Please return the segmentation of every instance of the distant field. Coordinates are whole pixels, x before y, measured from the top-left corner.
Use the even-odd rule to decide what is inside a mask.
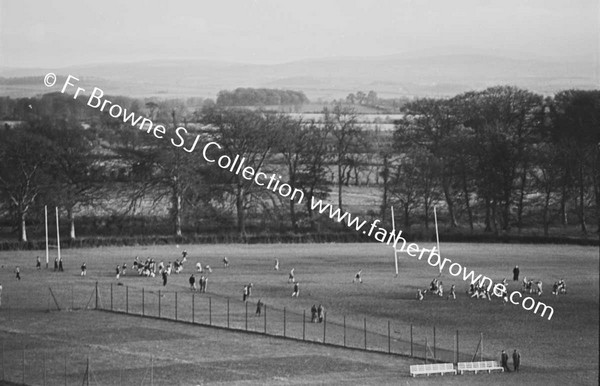
[[[279,245],[199,245],[63,250],[66,273],[37,272],[33,267],[37,251],[0,253],[0,282],[3,286],[0,335],[15,358],[19,356],[20,342],[40,343],[47,354],[66,351],[81,358],[90,352],[102,377],[116,381],[116,373],[137,371],[141,380],[151,356],[163,358],[155,364],[158,384],[193,384],[219,381],[243,384],[281,383],[440,384],[597,384],[598,375],[599,275],[597,247],[513,245],[497,244],[442,244],[442,255],[495,280],[510,279],[512,267],[519,264],[522,276],[543,280],[545,292],[540,299],[556,310],[550,322],[517,306],[466,298],[464,282],[445,273],[441,277],[446,288],[456,283],[458,297],[455,302],[428,295],[422,303],[415,300],[416,289],[425,287],[440,272],[425,263],[406,256],[400,260],[400,277],[394,278],[391,248],[376,244],[329,244]],[[182,298],[189,295],[187,279],[196,261],[212,265],[208,295],[218,299],[230,298],[239,305],[243,284],[254,283],[253,299],[261,298],[270,308],[299,314],[322,302],[333,322],[346,315],[349,326],[360,328],[365,317],[376,331],[391,321],[405,339],[404,327],[413,323],[420,338],[436,325],[438,346],[451,348],[455,329],[460,331],[463,354],[473,353],[480,333],[484,335],[484,356],[497,359],[502,348],[510,352],[516,347],[522,354],[522,372],[518,374],[475,375],[462,377],[438,377],[414,380],[408,377],[408,366],[419,361],[378,354],[364,353],[168,322],[95,312],[46,313],[49,304],[48,287],[53,287],[62,300],[69,301],[71,288],[75,302],[80,304],[90,300],[95,280],[104,288],[115,281],[114,267],[125,262],[130,266],[136,255],[168,261],[178,258],[184,248],[190,253],[183,274],[171,276],[166,287],[156,278],[125,277],[119,280],[134,292],[179,291]],[[292,299],[287,274],[293,266],[301,286],[300,299]],[[551,283],[561,277],[567,281],[569,294],[557,297],[550,295]],[[21,264],[23,280],[16,282],[13,272],[15,264]],[[352,278],[359,269],[363,270],[363,285],[353,284]],[[88,277],[79,277],[79,265],[85,260],[88,266]],[[224,256],[228,256],[232,266],[225,270],[220,262]],[[275,257],[280,260],[280,272],[272,269]],[[509,282],[509,291],[519,289],[520,283]],[[102,301],[106,307],[107,298],[104,292]]]

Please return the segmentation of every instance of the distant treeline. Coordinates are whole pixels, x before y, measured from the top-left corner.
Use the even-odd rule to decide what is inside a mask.
[[[220,106],[268,106],[291,105],[300,105],[310,102],[303,92],[299,91],[260,88],[238,88],[233,91],[223,90],[218,93],[216,104]]]
[[[600,91],[566,90],[548,98],[520,88],[502,86],[464,93],[448,99],[421,98],[405,104],[393,132],[369,130],[353,110],[339,105],[323,110],[318,120],[259,110],[218,106],[208,100],[142,100],[123,97],[109,98],[128,111],[146,117],[172,131],[179,126],[186,127],[190,141],[197,137],[202,145],[213,140],[222,146],[221,153],[242,158],[247,166],[278,178],[304,193],[306,205],[300,205],[234,173],[206,162],[200,150],[189,153],[87,105],[85,99],[57,93],[22,99],[0,98],[0,113],[19,119],[0,129],[0,226],[22,241],[27,241],[27,226],[43,230],[43,205],[61,207],[61,215],[68,218],[71,239],[76,239],[75,222],[85,235],[149,235],[240,234],[270,232],[308,233],[338,231],[348,228],[314,212],[309,198],[323,199],[367,221],[378,219],[389,224],[390,206],[396,207],[397,224],[408,233],[432,227],[434,205],[445,234],[485,233],[497,237],[514,234],[553,235],[553,230],[579,227],[579,236],[600,230]]]

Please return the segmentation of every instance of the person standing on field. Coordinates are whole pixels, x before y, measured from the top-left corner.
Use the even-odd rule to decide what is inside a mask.
[[[293,294],[292,292],[292,297],[298,297],[299,295],[299,283],[297,282],[295,282],[294,287]]]
[[[36,261],[36,269],[39,270],[41,269],[41,261],[39,256],[37,256]]]
[[[81,276],[86,276],[87,268],[86,264],[84,261],[81,267]]]
[[[163,270],[162,274],[163,282],[163,286],[166,286],[167,282],[168,274],[166,270]]]
[[[56,257],[54,261],[54,270],[55,272],[58,271],[58,258]]]
[[[16,278],[16,279],[20,281],[21,280],[20,271],[20,267],[18,266],[17,265],[15,270]]]
[[[518,266],[517,264],[513,270],[513,281],[518,281],[520,271]]]
[[[510,372],[510,370],[508,366],[508,356],[504,349],[503,351],[502,349],[501,358],[501,365],[506,372]]]
[[[512,356],[513,356],[513,363],[514,371],[517,372],[519,371],[520,361],[520,353],[518,353],[516,349],[515,349]]]

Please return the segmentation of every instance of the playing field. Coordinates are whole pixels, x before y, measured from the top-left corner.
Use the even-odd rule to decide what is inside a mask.
[[[214,382],[261,384],[267,383],[454,384],[598,384],[599,271],[597,247],[478,244],[442,244],[442,255],[498,282],[506,276],[510,293],[522,284],[510,281],[514,265],[518,264],[523,276],[544,282],[544,294],[538,299],[555,309],[551,321],[513,304],[503,305],[501,300],[472,300],[465,295],[467,284],[445,272],[440,276],[446,290],[454,283],[457,289],[457,301],[429,295],[420,303],[415,298],[417,288],[426,288],[440,270],[405,254],[400,261],[400,275],[395,279],[392,248],[374,244],[224,245],[196,245],[62,250],[66,272],[35,271],[35,257],[42,251],[0,252],[0,281],[3,285],[0,334],[5,346],[6,376],[12,381],[21,382],[23,346],[26,353],[27,383],[42,384],[42,356],[55,360],[47,377],[62,381],[64,355],[68,355],[68,381],[81,384],[87,354],[98,384],[141,384],[149,384],[151,367],[154,384],[196,384]],[[140,295],[143,287],[147,314],[154,315],[158,290],[172,294],[178,291],[179,318],[189,321],[189,277],[197,260],[212,267],[207,294],[196,294],[200,323],[206,323],[205,301],[210,297],[216,310],[215,324],[224,326],[223,313],[217,308],[229,297],[232,309],[240,310],[243,285],[253,282],[252,302],[260,297],[271,314],[288,310],[287,334],[298,337],[302,326],[295,319],[314,304],[324,304],[332,328],[327,342],[341,344],[339,331],[344,315],[348,329],[348,346],[359,347],[363,344],[361,330],[367,318],[369,348],[385,350],[388,321],[391,328],[392,352],[406,353],[410,350],[407,326],[414,325],[415,350],[421,350],[426,336],[431,343],[432,329],[436,328],[438,355],[452,361],[455,331],[459,329],[461,356],[472,356],[483,333],[483,356],[498,360],[500,351],[518,349],[523,357],[521,373],[435,377],[409,379],[408,366],[423,360],[365,352],[166,321],[94,311],[46,312],[55,307],[47,289],[51,286],[60,304],[93,304],[94,282],[99,281],[102,307],[109,308],[108,288],[113,282],[114,306],[125,307],[123,289],[127,287],[131,298],[127,306],[140,314]],[[115,265],[126,263],[130,267],[135,256],[167,262],[180,258],[182,249],[188,250],[188,260],[181,275],[171,275],[165,288],[160,278],[135,277],[131,271],[117,282],[114,276]],[[287,283],[289,269],[293,268],[300,285],[300,298],[291,298],[292,285]],[[551,296],[551,284],[562,277],[567,283],[568,295]],[[309,340],[319,340],[323,325],[311,324],[305,329]],[[351,283],[355,273],[362,269],[363,284]],[[253,318],[250,329],[261,332],[262,322]],[[87,262],[88,277],[79,276],[81,262]],[[22,281],[14,279],[14,266],[21,265]],[[227,255],[232,266],[223,269],[221,260]],[[273,271],[275,257],[280,261],[280,271]],[[168,313],[173,313],[172,304],[164,305]]]

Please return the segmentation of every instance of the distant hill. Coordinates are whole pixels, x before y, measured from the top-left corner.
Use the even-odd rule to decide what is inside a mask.
[[[310,100],[342,98],[351,92],[373,90],[383,97],[414,96],[450,96],[465,91],[503,84],[515,85],[544,94],[550,94],[563,89],[574,88],[588,89],[599,88],[598,63],[577,57],[568,62],[539,58],[522,59],[498,55],[452,54],[435,55],[424,53],[413,53],[378,57],[363,57],[312,59],[273,65],[263,65],[196,60],[154,61],[84,65],[55,69],[0,68],[0,78],[40,76],[38,85],[25,78],[20,82],[0,82],[0,95],[27,96],[48,92],[42,81],[43,75],[50,71],[60,74],[71,74],[84,79],[86,87],[97,86],[112,95],[175,97],[197,96],[215,98],[218,91],[225,89],[232,90],[238,87],[260,87],[303,91]]]

